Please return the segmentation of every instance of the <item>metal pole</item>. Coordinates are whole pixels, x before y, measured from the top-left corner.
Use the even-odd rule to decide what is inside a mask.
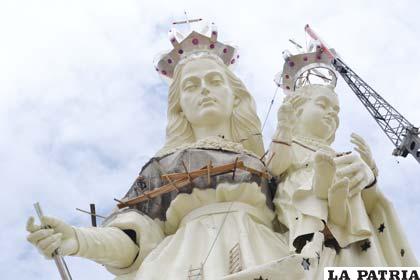
[[[93,227],[96,227],[97,225],[96,213],[95,204],[90,204],[91,218],[91,222]]]
[[[59,272],[62,280],[72,280],[72,278],[63,257],[58,254],[57,249],[53,254],[53,258]],[[41,222],[41,227],[42,225],[45,229],[48,226],[43,225],[42,218],[44,216],[41,208],[39,202],[36,202],[34,205],[36,211],[39,218]]]

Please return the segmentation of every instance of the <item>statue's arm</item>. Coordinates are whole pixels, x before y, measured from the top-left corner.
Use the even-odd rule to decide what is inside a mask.
[[[29,234],[27,238],[46,258],[51,258],[53,251],[58,250],[61,255],[79,256],[90,259],[102,264],[112,273],[116,275],[125,274],[137,270],[144,258],[163,238],[163,234],[159,225],[148,217],[142,215],[133,211],[114,214],[114,217],[102,227],[92,227],[88,228],[74,227],[58,219],[50,217],[44,217],[43,224],[49,228],[42,228],[38,225],[35,225],[32,217],[28,220],[27,227]]]
[[[359,135],[355,133],[351,133],[351,141],[355,146],[355,151],[357,151],[360,156],[361,160],[367,165],[366,169],[370,169],[372,175],[372,179],[368,181],[367,185],[363,187],[361,194],[365,205],[366,211],[369,214],[375,206],[377,200],[378,194],[377,180],[378,176],[378,169],[370,148],[366,141]]]
[[[97,227],[87,228],[82,228],[74,227],[57,218],[45,216],[43,219],[43,227],[34,224],[33,216],[28,220],[27,229],[30,232],[27,238],[29,242],[36,246],[41,253],[47,258],[51,258],[53,254],[57,249],[60,255],[67,255],[85,257],[104,264],[119,267],[127,267],[132,263],[140,248],[130,238],[130,237],[121,230],[115,227],[95,228]]]
[[[293,151],[291,146],[293,137],[292,133],[295,122],[295,117],[293,109],[291,105],[286,102],[279,107],[278,114],[278,121],[277,128],[272,138],[272,142],[270,146],[269,152],[267,156],[268,162],[268,167],[271,172],[275,177],[283,173],[291,164],[293,160]]]

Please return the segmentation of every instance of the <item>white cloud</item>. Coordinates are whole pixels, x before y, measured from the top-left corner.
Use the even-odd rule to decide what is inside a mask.
[[[184,8],[194,17],[201,17],[217,23],[222,40],[235,42],[241,49],[241,60],[236,71],[253,94],[257,102],[259,115],[263,120],[275,88],[272,78],[282,67],[282,50],[290,47],[287,40],[292,37],[303,43],[303,28],[306,23],[312,24],[328,43],[338,50],[347,63],[414,124],[420,126],[420,115],[417,109],[420,99],[417,88],[420,39],[418,2],[361,1],[256,1],[252,2],[220,1],[143,1],[37,1],[5,1],[0,4],[0,152],[0,175],[2,179],[2,230],[0,237],[4,245],[0,254],[0,266],[5,278],[34,279],[57,279],[53,263],[44,261],[26,241],[24,227],[27,217],[33,214],[32,203],[39,200],[48,214],[55,215],[77,225],[89,225],[89,218],[75,211],[74,207],[87,208],[90,202],[96,202],[99,213],[108,213],[113,206],[112,198],[123,195],[145,161],[163,145],[166,119],[166,87],[155,73],[152,62],[158,52],[171,48],[165,34],[172,20],[183,18]],[[413,158],[399,159],[390,156],[393,146],[342,80],[337,88],[342,106],[341,125],[335,146],[343,150],[351,149],[348,139],[351,130],[362,134],[371,145],[381,173],[381,188],[393,202],[408,238],[419,257],[420,243],[416,237],[420,231],[420,225],[415,222],[420,209],[420,187],[417,179],[419,166]],[[112,278],[102,267],[83,260],[67,258],[76,279]],[[282,98],[280,91],[263,135],[268,142],[275,126],[275,112]]]

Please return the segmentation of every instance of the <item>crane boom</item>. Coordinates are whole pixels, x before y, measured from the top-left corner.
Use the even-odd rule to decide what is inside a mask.
[[[353,91],[391,141],[396,147],[393,152],[393,155],[406,157],[408,153],[411,153],[420,164],[420,139],[418,136],[418,128],[415,127],[391,105],[362,79],[348,66],[339,58],[334,58],[332,62],[334,67]]]
[[[331,58],[331,62],[336,71],[342,76],[344,80],[349,86],[391,141],[395,147],[392,155],[405,157],[410,153],[420,164],[420,147],[419,128],[415,127],[380,95],[373,89],[361,78],[340,58],[330,52],[328,47],[322,41],[318,35],[306,24],[305,30],[312,38],[319,41],[325,53]]]

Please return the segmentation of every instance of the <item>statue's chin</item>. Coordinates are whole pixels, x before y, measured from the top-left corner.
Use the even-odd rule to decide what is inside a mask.
[[[327,143],[328,139],[330,139],[332,135],[330,132],[332,130],[326,127],[325,127],[322,129],[317,129],[316,131],[312,131],[312,132],[313,133],[309,133],[307,132],[311,132],[309,129],[305,131],[306,133],[300,133],[301,136],[313,139],[318,141]]]
[[[312,135],[314,135],[310,138],[314,138],[317,139],[321,141],[327,142],[327,140],[331,138],[335,133],[336,129],[335,124],[328,120],[323,120],[322,124],[320,124],[315,128],[317,129],[312,129],[308,128],[307,131],[313,131]]]
[[[219,124],[224,122],[228,122],[231,116],[227,114],[223,111],[220,109],[213,106],[205,106],[207,107],[201,109],[195,120],[192,120],[191,123],[202,126]]]

